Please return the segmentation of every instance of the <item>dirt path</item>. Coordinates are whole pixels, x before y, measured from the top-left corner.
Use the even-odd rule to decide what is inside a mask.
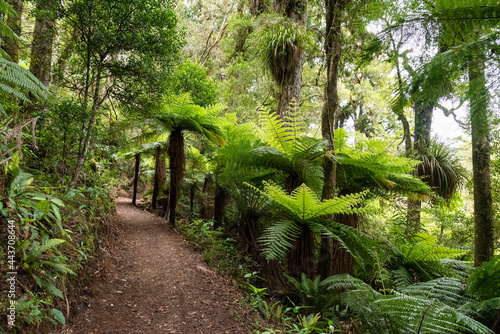
[[[117,216],[121,232],[121,245],[114,262],[115,268],[113,276],[108,281],[100,283],[94,296],[86,298],[90,307],[70,320],[61,333],[70,333],[85,334],[89,333],[122,334],[132,333],[233,334],[251,333],[252,320],[249,311],[241,307],[241,294],[232,282],[218,275],[203,262],[201,255],[197,253],[170,228],[166,225],[165,221],[132,206],[128,198],[117,198]]]

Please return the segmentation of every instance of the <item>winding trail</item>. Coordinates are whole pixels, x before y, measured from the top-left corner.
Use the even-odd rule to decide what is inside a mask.
[[[221,334],[240,334],[251,333],[252,315],[241,306],[241,295],[234,283],[222,277],[204,263],[200,254],[196,252],[171,229],[164,220],[132,206],[129,199],[120,197],[116,200],[118,225],[120,230],[121,242],[116,255],[113,260],[115,269],[107,281],[93,284],[99,284],[92,296],[84,297],[88,307],[69,320],[68,324],[60,332],[66,334],[73,333],[80,334],[94,333],[113,334],[142,333]]]

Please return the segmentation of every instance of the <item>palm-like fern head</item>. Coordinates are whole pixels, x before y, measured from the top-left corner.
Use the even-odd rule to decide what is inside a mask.
[[[216,105],[205,108],[194,104],[188,93],[177,96],[173,97],[162,105],[161,110],[153,117],[146,120],[144,133],[140,137],[143,142],[149,139],[156,138],[160,135],[168,133],[175,130],[185,130],[202,134],[211,141],[220,145],[225,145],[225,136],[220,126],[218,124],[222,121],[216,115],[223,109],[223,105]]]
[[[369,258],[369,240],[358,231],[350,227],[323,218],[324,216],[338,213],[349,214],[365,212],[363,208],[357,208],[366,192],[339,197],[321,202],[313,191],[303,183],[290,194],[274,184],[264,181],[264,189],[260,190],[251,186],[254,190],[266,195],[272,202],[273,206],[277,209],[276,216],[280,219],[264,231],[261,240],[265,256],[269,259],[282,259],[292,247],[292,242],[299,239],[304,227],[309,228],[315,235],[336,238],[353,256],[359,263],[363,263],[363,259]]]
[[[387,153],[387,144],[379,140],[368,140],[361,142],[355,147],[348,146],[346,142],[347,135],[343,129],[338,129],[335,134],[337,153],[336,157],[331,157],[337,159],[337,163],[338,173],[337,182],[343,193],[352,193],[367,189],[378,195],[388,195],[395,194],[412,195],[418,197],[425,197],[431,192],[429,186],[417,178],[410,174],[419,161],[410,159],[403,157],[395,157]]]
[[[304,183],[316,191],[320,191],[323,177],[322,161],[324,142],[321,140],[307,136],[304,129],[304,124],[300,119],[298,111],[291,112],[291,116],[286,116],[284,120],[280,118],[275,114],[270,112],[262,111],[260,117],[260,126],[263,131],[263,140],[265,144],[252,149],[243,158],[241,165],[265,168],[283,173],[288,177],[292,176],[297,177],[300,183]]]

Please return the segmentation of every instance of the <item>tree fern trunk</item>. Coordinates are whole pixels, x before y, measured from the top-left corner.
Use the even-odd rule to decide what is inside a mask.
[[[168,153],[169,157],[169,164],[171,181],[170,184],[170,192],[169,199],[170,203],[169,208],[169,223],[173,226],[175,226],[176,216],[176,208],[181,188],[182,180],[184,172],[185,159],[184,144],[184,139],[182,130],[178,129],[174,129],[171,133],[169,139]]]
[[[333,243],[332,275],[341,274],[348,274],[352,275],[354,272],[354,259],[338,241],[334,240]],[[358,226],[359,216],[355,214],[335,214],[334,220],[339,223],[352,227],[357,229]]]
[[[485,69],[485,59],[484,55],[474,55],[470,61],[469,66],[469,89],[471,121],[472,152],[473,164],[474,204],[474,226],[475,236],[474,265],[479,266],[484,262],[492,259],[494,251],[494,227],[492,203],[490,159],[490,145],[489,141],[490,123],[488,115],[488,94],[486,86]]]
[[[140,154],[136,154],[135,157],[135,171],[134,175],[133,192],[132,204],[135,206],[136,206],[136,202],[137,194],[138,183],[140,171],[140,163],[141,159]]]
[[[155,168],[154,181],[152,199],[152,209],[155,210],[157,209],[158,199],[159,193],[165,182],[166,178],[165,149],[161,147],[157,147],[155,151]]]
[[[308,226],[302,226],[302,233],[300,238],[296,241],[292,243],[292,248],[288,254],[287,262],[288,270],[288,275],[300,280],[301,273],[305,273],[307,277],[313,279],[316,271],[316,261],[314,239],[314,235]]]
[[[203,219],[209,219],[211,216],[210,212],[211,212],[209,197],[210,197],[210,193],[211,183],[212,183],[210,175],[206,175],[203,185],[201,194],[200,203],[200,218]]]
[[[407,225],[405,231],[405,235],[410,236],[420,232],[421,226],[421,204],[422,204],[420,200],[414,200],[408,197],[407,202]]]
[[[220,186],[217,181],[215,186],[214,207],[214,229],[218,229],[217,228],[222,226],[224,218],[224,209],[227,203],[228,195],[227,191],[221,186]]]

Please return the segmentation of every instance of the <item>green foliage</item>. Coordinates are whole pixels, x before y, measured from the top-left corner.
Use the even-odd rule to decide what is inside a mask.
[[[323,173],[321,157],[324,153],[324,142],[318,139],[306,136],[304,126],[297,109],[283,120],[271,112],[262,111],[260,117],[260,125],[263,132],[263,139],[266,145],[256,142],[243,141],[241,144],[249,148],[253,145],[258,146],[247,151],[241,150],[232,156],[238,164],[238,168],[260,168],[263,173],[265,169],[268,174],[282,174],[285,178],[285,187],[289,193],[303,182],[318,193],[321,189]]]
[[[21,66],[15,63],[0,57],[0,92],[6,93],[11,95],[23,102],[30,103],[31,100],[29,96],[31,94],[35,99],[40,100],[46,99],[49,95],[47,88],[30,72]],[[0,106],[0,112],[6,112],[3,102]]]
[[[223,106],[216,105],[204,108],[194,103],[188,93],[172,97],[162,106],[162,111],[153,118],[146,119],[144,122],[146,126],[144,130],[144,134],[137,139],[143,142],[153,138],[158,138],[158,135],[164,134],[176,129],[183,131],[184,130],[202,134],[210,140],[220,145],[225,144],[224,135],[218,125],[217,114],[222,110]]]
[[[297,188],[289,195],[279,187],[270,183],[264,182],[264,189],[261,191],[272,200],[274,205],[285,218],[274,223],[262,234],[261,241],[264,249],[264,253],[267,259],[276,259],[283,258],[289,251],[292,246],[291,242],[299,239],[303,227],[308,227],[314,234],[326,237],[335,237],[352,253],[356,254],[356,249],[362,239],[361,235],[355,230],[344,225],[329,221],[322,218],[326,215],[330,215],[336,213],[359,213],[364,210],[354,208],[361,203],[362,198],[366,193],[354,194],[320,202],[314,192],[304,184]],[[256,188],[253,189],[260,191]]]
[[[408,287],[402,292],[396,292],[386,295],[376,292],[369,285],[347,275],[335,275],[325,280],[325,284],[330,284],[330,288],[337,291],[342,302],[354,311],[361,321],[364,332],[375,333],[461,333],[465,331],[472,333],[494,333],[485,326],[470,316],[466,310],[461,310],[457,305],[463,306],[471,303],[472,299],[463,295],[465,289],[464,285],[457,280],[444,278]]]
[[[235,240],[225,235],[222,228],[215,230],[213,229],[214,223],[212,220],[206,221],[199,219],[195,219],[190,222],[182,223],[179,226],[184,237],[200,249],[203,254],[204,259],[208,265],[225,275],[229,275],[241,283],[244,281],[244,277],[250,267],[254,265],[251,258],[242,253],[237,249]]]
[[[193,103],[202,107],[207,107],[216,103],[217,101],[217,86],[214,81],[207,76],[206,69],[188,59],[177,67],[173,79],[172,89],[175,95],[180,95],[186,93],[190,93]]]
[[[337,185],[341,190],[342,193],[349,193],[362,191],[368,189],[375,194],[383,196],[390,196],[395,194],[404,195],[408,195],[421,198],[427,196],[430,192],[430,188],[420,180],[410,175],[419,161],[410,159],[403,157],[396,157],[387,153],[387,144],[381,140],[375,139],[362,141],[355,147],[347,146],[347,135],[343,128],[335,131],[335,145],[337,153],[336,156],[331,155],[331,159],[336,159],[337,163]]]
[[[417,234],[412,237],[402,239],[398,242],[396,242],[399,267],[393,273],[395,282],[397,282],[397,287],[403,287],[417,280],[430,280],[440,276],[447,276],[451,277],[462,278],[468,274],[470,267],[457,260],[467,254],[467,251],[437,246],[437,237],[424,234]]]
[[[301,301],[302,305],[312,309],[310,310],[315,314],[321,314],[324,316],[330,311],[333,306],[339,303],[337,292],[335,290],[329,289],[330,285],[322,283],[320,275],[313,280],[309,279],[302,273],[300,282],[293,278],[294,277],[286,276],[294,288]]]
[[[456,150],[444,143],[433,139],[427,148],[421,148],[417,150],[417,156],[422,162],[418,164],[414,173],[430,186],[437,194],[445,199],[449,200],[456,191],[458,187],[464,185],[468,178],[468,174],[466,168],[462,166],[460,159],[458,157]]]
[[[270,70],[273,78],[278,84],[280,84],[288,70],[294,66],[297,60],[297,54],[303,50],[315,48],[313,34],[286,16],[274,15],[261,15],[257,23],[257,27],[256,31],[257,41],[255,45],[257,52],[266,68]]]
[[[471,293],[478,296],[482,299],[494,298],[495,297],[500,297],[500,256],[495,256],[492,260],[488,262],[484,262],[480,267],[475,268],[471,275],[469,276],[468,281],[469,287]]]

